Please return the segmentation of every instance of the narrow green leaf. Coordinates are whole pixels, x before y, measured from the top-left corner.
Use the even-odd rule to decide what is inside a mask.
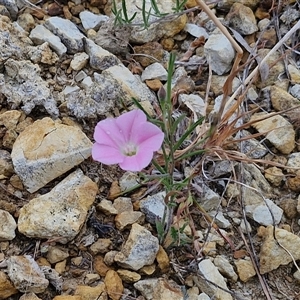
[[[195,129],[198,125],[202,124],[202,123],[205,118],[206,117],[201,117],[201,118],[191,125],[187,130],[176,143],[174,146],[174,151],[176,151],[182,144],[186,139]]]
[[[174,121],[170,130],[170,134],[173,134],[174,135],[179,124],[186,116],[187,115],[183,114],[181,115]]]

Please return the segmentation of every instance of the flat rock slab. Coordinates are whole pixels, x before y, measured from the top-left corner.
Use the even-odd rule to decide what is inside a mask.
[[[259,132],[265,135],[268,140],[280,151],[284,154],[290,154],[295,146],[295,132],[291,123],[289,123],[286,119],[279,115],[275,115],[270,117],[269,118],[270,114],[262,113],[257,113],[251,117],[250,121],[258,121],[251,125]],[[265,120],[261,120],[264,116]]]
[[[21,208],[18,223],[19,232],[29,237],[44,239],[55,238],[61,243],[65,244],[69,241],[73,240],[80,230],[85,221],[88,211],[95,199],[98,188],[96,184],[91,179],[84,175],[82,171],[79,169],[72,173],[55,187],[48,193],[33,199]]]
[[[49,282],[45,277],[44,273],[43,273],[38,265],[33,258],[29,255],[25,255],[23,256],[11,256],[7,261],[8,271],[8,275],[10,279],[14,285],[20,292],[27,293],[33,292],[34,293],[41,293],[45,291],[49,284]]]
[[[281,265],[287,265],[294,260],[296,261],[300,259],[300,250],[299,252],[300,244],[300,238],[296,235],[283,229],[275,228],[275,232],[273,226],[268,226],[263,233],[264,241],[261,247],[259,256],[260,260],[260,273],[264,274],[276,269]],[[274,234],[276,239],[274,239]]]
[[[92,143],[88,138],[79,128],[62,124],[56,123],[51,119],[47,117],[37,121],[28,127],[19,135],[14,144],[11,155],[15,171],[22,181],[27,190],[32,193],[43,187],[52,180],[66,172],[82,162],[91,155],[91,151]]]
[[[225,291],[228,290],[226,282],[224,278],[220,273],[215,265],[208,259],[203,259],[198,265],[199,271],[202,276],[193,276],[194,281],[201,290],[214,299],[221,300],[231,300],[233,299],[230,293]]]

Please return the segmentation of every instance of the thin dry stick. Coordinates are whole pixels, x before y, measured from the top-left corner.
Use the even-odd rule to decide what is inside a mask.
[[[266,296],[268,300],[272,300],[273,299],[271,295],[268,287],[266,284],[264,279],[260,273],[260,272],[257,265],[252,253],[244,235],[240,227],[239,228],[239,232],[246,248],[248,253],[249,253],[250,257],[251,260],[254,268],[256,272],[260,282],[263,289],[264,293]]]
[[[207,6],[203,0],[196,0],[197,3],[201,8],[209,17],[227,38],[235,49],[237,53],[233,66],[229,75],[224,85],[223,90],[224,93],[222,101],[217,117],[216,123],[220,123],[219,122],[222,116],[226,103],[226,99],[229,94],[231,94],[232,90],[232,81],[238,69],[239,64],[243,55],[243,50],[230,34],[226,28],[215,15],[208,6]]]

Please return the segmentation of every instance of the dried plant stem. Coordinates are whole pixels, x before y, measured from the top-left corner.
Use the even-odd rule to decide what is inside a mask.
[[[268,286],[265,281],[265,278],[261,275],[258,267],[256,263],[256,261],[250,248],[243,233],[241,229],[239,227],[239,232],[242,239],[246,248],[248,253],[249,253],[251,260],[252,263],[258,277],[264,293],[267,299],[267,300],[271,300],[273,299],[271,295],[270,290]]]
[[[227,38],[235,49],[237,53],[233,66],[229,75],[224,85],[223,89],[223,93],[224,93],[221,105],[219,109],[219,111],[213,123],[219,123],[221,119],[226,103],[226,99],[229,94],[231,94],[232,90],[232,81],[238,69],[239,64],[243,55],[243,50],[235,40],[230,34],[226,28],[215,15],[211,10],[205,3],[203,0],[196,0],[196,1],[201,8],[209,17]]]

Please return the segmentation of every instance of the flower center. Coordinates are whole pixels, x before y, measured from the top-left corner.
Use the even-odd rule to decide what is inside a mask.
[[[137,153],[138,147],[134,144],[130,142],[128,143],[124,145],[123,145],[121,150],[124,155],[129,156],[133,156]]]

